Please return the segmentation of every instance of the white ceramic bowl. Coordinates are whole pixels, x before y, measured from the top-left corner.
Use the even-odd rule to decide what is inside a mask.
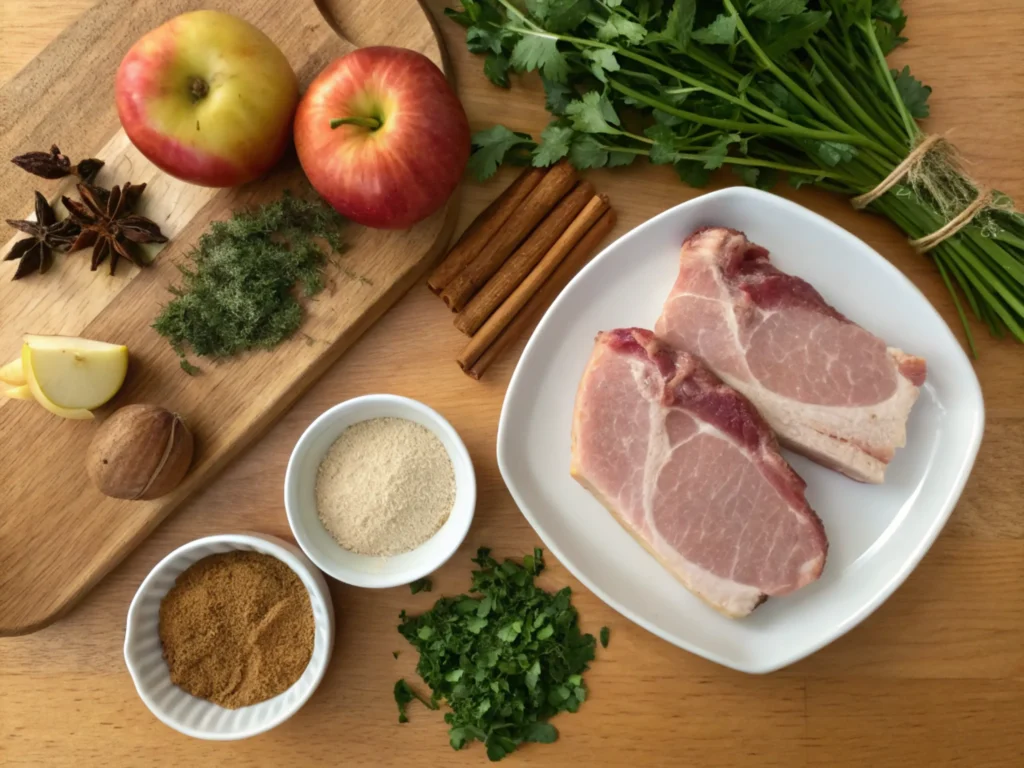
[[[333,407],[317,418],[300,437],[291,455],[286,472],[284,495],[288,520],[296,540],[308,556],[321,570],[340,581],[359,587],[384,588],[406,584],[429,574],[445,563],[463,542],[472,521],[476,500],[476,481],[471,459],[463,442],[451,425],[433,409],[415,400],[388,394],[376,394],[351,399]],[[318,467],[331,446],[348,427],[359,422],[380,417],[394,417],[407,419],[427,427],[438,437],[448,454],[453,466],[456,486],[456,496],[450,516],[438,532],[414,550],[387,558],[356,554],[341,547],[326,530],[318,516],[315,499],[315,486]]]
[[[141,584],[129,608],[124,650],[127,666],[140,697],[158,719],[181,733],[197,738],[222,741],[244,739],[264,732],[284,722],[302,707],[322,680],[332,653],[334,637],[334,613],[326,581],[323,576],[295,545],[272,536],[252,533],[215,535],[195,540],[175,550],[158,563]],[[178,576],[194,563],[210,555],[236,550],[255,551],[273,556],[285,563],[299,576],[309,595],[315,622],[314,648],[310,661],[300,678],[282,694],[255,705],[232,710],[193,696],[171,682],[158,633],[160,604]]]

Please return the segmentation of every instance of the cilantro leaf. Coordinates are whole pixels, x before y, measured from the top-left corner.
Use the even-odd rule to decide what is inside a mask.
[[[675,0],[666,18],[665,28],[654,37],[657,42],[665,42],[680,50],[685,50],[689,44],[693,29],[697,5],[697,0]]]
[[[475,23],[479,17],[479,4],[473,0],[468,0],[468,2],[463,2],[463,9],[444,8],[444,15],[465,28]]]
[[[770,22],[777,22],[787,17],[795,15],[805,11],[807,6],[807,0],[760,0],[750,7],[748,13],[752,16]]]
[[[520,635],[522,628],[522,621],[516,620],[502,627],[497,634],[498,639],[508,643],[512,642]]]
[[[534,35],[524,35],[516,44],[512,52],[510,62],[512,66],[519,71],[530,71],[539,70],[545,78],[558,82],[567,82],[569,71],[568,65],[564,56],[558,49],[556,39]]]
[[[541,135],[541,142],[533,154],[533,165],[537,167],[547,167],[569,154],[570,145],[574,132],[570,127],[559,125],[557,121],[547,126]]]
[[[714,170],[720,168],[728,155],[728,149],[731,144],[739,142],[742,138],[737,134],[726,134],[719,137],[711,148],[702,153],[704,168],[708,170]]]
[[[438,709],[438,703],[426,698],[415,691],[406,683],[403,677],[395,683],[393,691],[394,698],[398,707],[399,715],[399,723],[409,722],[406,713],[406,706],[414,700],[412,699],[417,699],[429,709],[435,710]]]
[[[410,583],[410,589],[412,594],[416,594],[422,591],[428,592],[432,592],[432,581],[428,578],[420,578]]]
[[[743,181],[746,185],[765,190],[769,190],[774,187],[778,180],[778,174],[776,170],[772,168],[762,168],[751,166],[746,166],[734,165],[733,170]]]
[[[649,161],[654,164],[668,164],[673,162],[676,156],[675,143],[675,134],[669,126],[657,123],[645,129],[644,134],[655,142],[649,149]]]
[[[534,143],[529,134],[514,132],[504,126],[497,125],[489,129],[475,133],[472,137],[472,143],[475,149],[470,158],[468,165],[469,170],[476,179],[482,181],[492,177],[499,166],[505,159],[507,154],[523,148],[532,149]]]
[[[905,66],[902,70],[891,70],[891,74],[902,101],[914,118],[921,119],[928,117],[930,112],[927,102],[932,90],[930,86],[924,85],[911,74],[909,66]]]
[[[548,111],[557,116],[561,116],[565,114],[565,110],[568,105],[576,94],[574,90],[564,83],[554,81],[542,77],[542,82],[545,92],[545,105]]]
[[[489,53],[485,59],[484,68],[484,72],[490,81],[499,87],[508,88],[510,87],[508,72],[510,64],[507,58],[501,54]]]
[[[733,15],[720,14],[712,23],[705,27],[692,32],[692,38],[698,42],[711,45],[720,44],[726,44],[730,45],[734,42],[736,31],[736,19]]]
[[[500,760],[515,750],[517,745],[514,741],[506,737],[493,733],[487,737],[485,744],[487,756],[490,761],[495,762]]]
[[[597,30],[597,37],[599,41],[609,42],[618,38],[624,38],[633,45],[638,45],[643,42],[648,33],[645,27],[614,12],[607,19]]]
[[[558,737],[558,730],[548,722],[539,722],[531,725],[523,734],[524,741],[536,743],[552,743],[556,741]]]
[[[526,0],[526,8],[532,16],[541,22],[546,29],[552,32],[559,33],[566,32],[576,27],[586,18],[592,7],[591,0]]]
[[[808,117],[812,114],[808,108],[782,84],[777,82],[766,82],[758,85],[771,99],[777,106],[777,112],[784,115],[788,114]]]
[[[907,38],[899,34],[906,22],[906,17],[903,17],[901,23],[890,23],[875,19],[872,23],[875,35],[878,41],[883,54],[887,55],[901,45],[907,42]]]
[[[813,35],[826,26],[831,16],[830,12],[814,11],[809,11],[785,19],[777,23],[768,24],[763,35],[765,53],[774,59],[805,44]]]
[[[492,25],[478,25],[468,28],[466,36],[467,48],[474,53],[491,53],[499,54],[503,53],[504,43],[512,33]]]
[[[603,648],[607,648],[609,642],[610,634],[610,630],[606,625],[600,629],[600,642]]]
[[[581,98],[573,101],[566,107],[566,113],[571,119],[573,128],[581,132],[595,133],[618,134],[619,130],[613,127],[619,125],[619,119],[610,101],[598,91],[590,91]]]
[[[524,682],[527,688],[531,691],[536,688],[541,672],[540,660],[535,660],[530,668],[526,673],[524,678]]]
[[[571,164],[578,169],[582,170],[603,167],[609,162],[609,152],[592,136],[585,134],[576,134],[570,148],[569,159]]]
[[[901,4],[901,0],[873,0],[871,10],[873,16],[889,21],[894,21],[900,18],[905,18],[902,11]]]
[[[857,155],[857,149],[852,145],[835,141],[825,141],[809,139],[804,139],[798,142],[811,154],[815,156],[830,167],[835,167],[841,163],[853,160]]]
[[[589,49],[584,52],[584,58],[590,62],[590,68],[592,73],[603,83],[607,83],[607,77],[606,72],[614,72],[619,70],[620,66],[615,56],[614,52],[608,49]]]
[[[613,150],[608,152],[608,159],[605,167],[617,167],[629,165],[636,159],[637,155],[629,152],[615,151]]]
[[[681,160],[674,163],[673,167],[680,179],[691,187],[698,188],[706,187],[709,182],[711,173],[705,168],[701,162],[690,160]]]

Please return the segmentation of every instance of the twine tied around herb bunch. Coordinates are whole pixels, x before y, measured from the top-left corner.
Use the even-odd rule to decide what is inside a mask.
[[[933,233],[908,241],[920,254],[930,251],[965,227],[985,210],[1014,210],[1012,201],[985,185],[978,183],[965,172],[963,159],[954,145],[944,136],[936,134],[922,134],[912,152],[900,163],[873,190],[851,199],[851,204],[858,210],[863,209],[905,180],[910,188],[921,197],[927,195],[935,204],[946,223]]]

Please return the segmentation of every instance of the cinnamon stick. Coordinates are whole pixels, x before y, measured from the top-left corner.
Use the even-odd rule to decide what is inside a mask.
[[[469,302],[455,320],[455,327],[467,335],[473,335],[524,279],[572,223],[588,202],[594,197],[595,191],[592,184],[584,181],[566,195],[525,241]]]
[[[475,334],[456,361],[469,376],[478,379],[503,349],[514,340],[540,308],[545,307],[589,257],[614,224],[616,215],[608,207],[607,199],[602,196],[594,197],[565,233],[521,284]]]
[[[574,186],[577,179],[575,170],[565,161],[561,161],[547,172],[536,187],[523,201],[477,256],[444,288],[440,294],[446,305],[454,311],[461,311],[476,292],[502,265],[519,244],[527,237],[534,228]]]
[[[427,284],[434,293],[438,294],[481,252],[488,242],[539,183],[547,172],[546,168],[528,168],[480,214],[476,217],[449,252],[443,261],[436,267],[428,278]]]

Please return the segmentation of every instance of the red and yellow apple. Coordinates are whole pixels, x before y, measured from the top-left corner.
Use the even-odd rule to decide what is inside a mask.
[[[178,16],[140,38],[124,57],[116,77],[115,90],[118,113],[126,134],[140,152],[163,171],[191,183],[214,187],[235,186],[257,178],[277,163],[287,146],[293,114],[298,100],[298,83],[286,57],[265,34],[244,20],[216,11],[195,11]]]
[[[353,221],[375,228],[406,229],[440,209],[458,186],[470,153],[470,130],[463,107],[439,68],[420,52],[394,47],[368,47],[351,52],[328,65],[311,84],[296,110],[294,138],[299,160],[311,184],[336,210]]]

